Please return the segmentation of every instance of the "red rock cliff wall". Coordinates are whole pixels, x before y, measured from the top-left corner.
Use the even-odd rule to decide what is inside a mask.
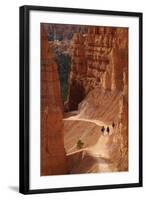
[[[126,171],[128,168],[128,28],[96,27],[89,27],[88,31],[85,34],[75,33],[72,42],[71,50],[72,54],[71,53],[72,60],[70,77],[69,82],[70,86],[69,90],[68,103],[68,110],[79,110],[80,116],[91,119],[99,119],[112,124],[113,120],[116,125],[115,130],[115,134],[111,137],[109,145],[113,145],[111,154],[114,160],[117,160],[117,168],[121,171]]]
[[[93,89],[98,86],[101,86],[107,89],[111,89],[111,70],[112,70],[110,66],[110,53],[112,49],[115,35],[115,29],[107,28],[89,27],[91,28],[88,28],[85,34],[76,33],[73,38],[71,47],[72,51],[71,58],[72,56],[72,61],[70,77],[70,85],[68,101],[68,105],[70,110],[76,110],[78,106],[78,103],[81,102],[88,93]]]
[[[67,173],[66,156],[64,147],[63,124],[62,120],[63,116],[62,111],[62,104],[60,92],[60,84],[57,70],[57,66],[55,62],[54,61],[53,55],[50,50],[48,44],[47,35],[45,31],[45,26],[41,25],[41,175],[54,175],[63,174]]]

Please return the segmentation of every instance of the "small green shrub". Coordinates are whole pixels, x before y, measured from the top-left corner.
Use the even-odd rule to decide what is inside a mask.
[[[83,148],[84,144],[81,140],[80,138],[77,142],[77,149],[79,149]]]

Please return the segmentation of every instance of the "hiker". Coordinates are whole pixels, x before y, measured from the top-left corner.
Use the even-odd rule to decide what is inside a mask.
[[[113,129],[115,127],[115,123],[113,121],[112,125]]]
[[[110,130],[110,129],[111,128],[107,127],[106,131],[109,135]]]
[[[106,127],[102,126],[101,131],[104,135],[105,128]]]

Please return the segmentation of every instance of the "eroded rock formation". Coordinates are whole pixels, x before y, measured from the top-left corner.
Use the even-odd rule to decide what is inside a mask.
[[[128,28],[96,27],[91,27],[83,34],[77,33],[73,36],[71,48],[71,70],[69,82],[69,92],[67,104],[69,111],[77,110],[79,111],[78,118],[83,119],[101,120],[110,126],[114,122],[115,126],[114,129],[114,133],[109,139],[107,143],[110,154],[110,159],[116,163],[115,169],[118,171],[124,171],[128,170]],[[70,128],[73,127],[75,132],[79,131],[79,125],[75,126],[76,122],[72,120],[73,121],[65,122],[65,126],[70,133]],[[89,136],[93,132],[89,130]],[[82,134],[85,135],[83,130]]]
[[[128,63],[127,54],[128,50],[127,45],[128,45],[127,38],[127,29],[114,28],[106,27],[108,28],[102,27],[90,27],[86,33],[84,34],[77,33],[73,36],[71,48],[72,49],[71,54],[72,63],[71,65],[70,82],[70,86],[68,100],[68,104],[69,110],[76,110],[78,105],[90,91],[99,86],[105,89],[122,91],[124,86],[123,81],[123,75],[127,76],[127,61]]]
[[[48,45],[48,40],[45,27],[42,23],[41,28],[41,175],[51,175],[66,174],[67,172],[66,156],[64,146],[63,124],[62,117],[63,119],[62,107],[62,103],[60,91],[60,83],[58,75],[57,66],[54,60],[54,56],[50,49]]]
[[[41,55],[42,59],[41,64],[41,150],[41,175],[49,175],[71,173],[78,173],[124,171],[128,170],[128,28],[121,28],[85,26],[61,25],[44,25],[47,31],[48,37],[42,27],[41,40]],[[67,82],[59,81],[58,72],[60,73],[63,79],[66,78],[68,83],[67,101],[62,105],[60,90],[60,82],[62,85]],[[83,142],[84,146],[80,151],[77,147],[77,143],[80,138]],[[65,61],[63,56],[69,56],[69,60]],[[105,128],[105,132],[100,131],[103,125]],[[67,157],[65,153],[64,146],[65,146]],[[109,133],[106,132],[109,127]],[[61,61],[62,65],[58,66]],[[69,67],[71,62],[71,70]],[[66,85],[62,89],[66,89]],[[67,70],[65,71],[64,64]],[[63,138],[65,142],[64,145]]]

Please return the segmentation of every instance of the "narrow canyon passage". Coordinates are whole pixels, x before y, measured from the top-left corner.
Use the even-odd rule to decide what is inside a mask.
[[[115,27],[102,27],[78,25],[50,24],[42,23],[41,26],[41,175],[52,175],[80,173],[90,173],[120,171],[128,171],[128,29]]]

